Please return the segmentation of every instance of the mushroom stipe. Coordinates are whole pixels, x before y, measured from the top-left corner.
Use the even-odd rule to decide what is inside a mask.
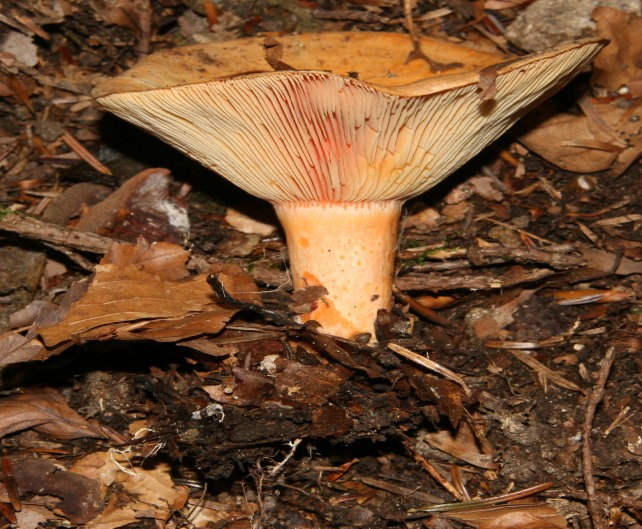
[[[402,202],[433,187],[497,138],[529,110],[561,88],[591,61],[607,42],[597,39],[584,39],[515,60],[432,39],[422,39],[422,44],[436,62],[461,64],[446,75],[433,73],[424,60],[405,61],[414,47],[407,35],[386,33],[332,32],[286,36],[279,39],[278,61],[294,69],[274,71],[266,62],[263,38],[249,38],[184,47],[152,54],[123,75],[100,84],[93,93],[99,103],[119,116],[152,133],[250,193],[272,202],[286,233],[294,287],[323,286],[329,292],[302,321],[318,320],[324,332],[347,338],[363,332],[373,333],[377,310],[391,308],[393,268]]]

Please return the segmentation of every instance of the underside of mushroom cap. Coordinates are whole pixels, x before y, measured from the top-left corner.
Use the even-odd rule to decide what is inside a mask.
[[[354,58],[359,79],[325,70],[294,70],[248,74],[228,78],[229,69],[220,70],[223,80],[203,80],[214,76],[211,64],[205,64],[200,75],[191,67],[182,69],[186,83],[176,86],[160,83],[159,73],[144,62],[120,79],[111,80],[96,90],[99,102],[116,114],[149,131],[251,193],[274,203],[295,201],[338,202],[402,200],[421,193],[438,183],[504,132],[536,102],[552,94],[580,71],[603,46],[603,41],[591,39],[565,45],[549,51],[506,62],[495,56],[496,65],[468,72],[417,80],[416,72],[385,78],[410,81],[396,86],[366,82],[358,67],[370,39],[377,50],[383,33],[359,34],[360,49],[345,51],[339,62]],[[200,48],[190,47],[189,58],[208,48],[210,55],[221,57],[221,50],[211,51],[211,44]],[[404,63],[386,65],[386,72],[396,72]],[[314,34],[315,47],[323,43],[324,34]],[[298,36],[285,41],[295,52]],[[252,39],[254,46],[264,53],[259,43]],[[328,53],[320,56],[329,64]],[[166,64],[163,72],[172,71]]]

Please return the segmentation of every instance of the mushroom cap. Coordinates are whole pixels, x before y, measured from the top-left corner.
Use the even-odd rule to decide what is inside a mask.
[[[284,61],[297,70],[317,70],[330,72],[348,77],[353,71],[363,81],[385,87],[395,87],[438,75],[422,60],[407,61],[408,55],[414,50],[409,36],[404,34],[381,32],[319,32],[279,37],[278,42],[282,45]],[[264,37],[252,37],[185,46],[157,52],[139,61],[135,67],[97,87],[93,95],[98,98],[120,92],[142,91],[224,79],[255,73],[266,73],[274,71],[265,59]],[[458,62],[462,65],[449,70],[450,74],[474,70],[497,63],[506,56],[483,52],[441,40],[426,37],[422,39],[422,49],[435,61],[445,63]]]
[[[433,187],[495,139],[539,101],[551,95],[585,67],[606,43],[598,39],[586,39],[513,60],[432,39],[422,39],[422,48],[434,61],[463,63],[447,75],[435,75],[424,60],[406,61],[413,45],[407,34],[336,32],[280,37],[284,62],[297,70],[272,71],[266,60],[263,39],[252,38],[190,46],[157,53],[146,58],[129,71],[98,86],[93,93],[99,103],[121,117],[142,127],[251,193],[274,203],[297,201],[342,202],[406,199]]]

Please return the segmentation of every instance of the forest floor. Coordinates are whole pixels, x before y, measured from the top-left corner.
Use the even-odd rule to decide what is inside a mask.
[[[555,161],[564,142],[552,134],[541,158],[513,130],[439,186],[406,204],[396,266],[396,307],[378,320],[380,335],[376,346],[331,337],[296,323],[292,314],[311,301],[291,295],[285,243],[271,208],[141,131],[99,109],[90,92],[100,80],[124,71],[149,52],[210,39],[324,30],[404,31],[404,5],[394,0],[326,1],[156,1],[5,0],[0,23],[0,282],[1,446],[0,525],[22,528],[79,526],[106,529],[120,527],[297,528],[618,527],[642,527],[642,185],[635,143],[640,133],[638,98],[601,98],[627,114],[626,148],[598,147],[600,159],[580,172],[563,171]],[[482,2],[422,3],[413,12],[417,31],[490,51],[520,53],[498,31],[525,6],[475,12]],[[207,275],[226,277],[230,292],[262,291],[228,305],[214,304]],[[589,84],[590,72],[579,77],[556,102],[584,119],[573,98]],[[442,369],[435,372],[421,363],[427,357]],[[165,215],[169,207],[188,223]]]

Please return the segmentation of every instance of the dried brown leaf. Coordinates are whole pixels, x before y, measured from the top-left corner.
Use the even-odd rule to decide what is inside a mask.
[[[497,92],[496,81],[499,67],[495,66],[490,66],[480,71],[480,76],[478,84],[478,91],[479,89],[478,97],[483,101],[489,101],[493,100]]]
[[[0,337],[0,366],[5,366],[10,364],[29,361],[42,351],[44,345],[38,339],[30,339],[18,333],[11,332]]]
[[[274,210],[260,207],[253,204],[252,211],[252,217],[238,209],[232,207],[228,208],[225,218],[226,222],[239,231],[250,234],[257,234],[263,236],[269,235],[277,230],[278,221],[275,217]]]
[[[55,505],[55,509],[60,511],[72,524],[84,524],[93,519],[99,511],[101,503],[101,497],[98,482],[86,476],[64,470],[53,461],[41,459],[27,459],[14,463],[13,472],[16,483],[21,491],[44,495],[54,496],[61,499]]]
[[[99,438],[103,435],[84,420],[79,414],[69,407],[64,398],[56,391],[50,388],[43,388],[30,390],[21,394],[13,395],[0,399],[0,437],[19,431],[31,428],[47,436],[59,439],[72,439],[86,437]]]
[[[165,242],[157,242],[150,244],[142,238],[139,238],[135,245],[118,243],[111,246],[108,251],[101,260],[101,264],[112,264],[122,268],[128,264],[135,264],[139,270],[156,275],[163,280],[178,280],[189,276],[186,264],[190,253],[177,244]]]
[[[497,337],[500,331],[510,325],[514,320],[513,316],[535,293],[536,289],[529,289],[521,292],[511,300],[496,308],[482,309],[474,313],[474,317],[469,317],[469,324],[475,336],[481,340],[486,340]]]
[[[582,256],[586,259],[588,267],[604,272],[609,273],[613,272],[618,275],[642,274],[642,262],[637,261],[624,257],[618,259],[617,253],[603,251],[588,246],[581,248]],[[615,270],[612,269],[616,266]]]
[[[66,189],[51,201],[42,215],[41,219],[47,222],[62,225],[66,225],[69,220],[78,216],[85,208],[90,207],[103,200],[111,193],[111,189],[105,186],[88,182],[82,182],[73,185]],[[64,130],[61,126],[60,136]]]
[[[292,302],[287,306],[291,311],[297,314],[303,314],[311,312],[316,308],[318,303],[323,297],[328,295],[328,290],[321,285],[310,285],[308,286],[294,291],[292,295]]]
[[[340,390],[341,384],[349,378],[349,370],[339,367],[333,369],[321,367],[309,366],[284,360],[282,363],[286,363],[284,371],[278,374],[275,379],[275,385],[278,395],[282,398],[294,401],[302,405],[320,406]],[[281,364],[281,358],[277,361]]]
[[[612,101],[592,102],[586,98],[581,105],[586,114],[555,113],[551,111],[535,114],[525,120],[521,125],[528,126],[528,131],[519,136],[519,141],[535,153],[561,168],[569,171],[588,173],[608,170],[610,176],[617,176],[626,170],[642,153],[642,122],[638,119],[642,114],[638,101],[624,104],[620,101]]]
[[[406,366],[402,366],[402,369],[412,387],[420,400],[432,403],[437,407],[440,415],[447,417],[453,426],[457,427],[464,412],[463,402],[464,392],[461,386],[449,380],[445,380],[423,373],[416,369]]]
[[[27,505],[23,507],[22,511],[15,513],[17,520],[16,528],[25,529],[39,529],[46,526],[46,525],[52,518],[51,512],[45,506],[37,505]]]
[[[450,431],[444,430],[429,433],[424,436],[423,440],[433,447],[461,460],[481,468],[492,470],[499,468],[493,460],[493,454],[483,453],[475,436],[467,422],[463,422],[454,434]]]
[[[149,6],[146,0],[90,0],[89,3],[95,13],[103,22],[128,28],[135,31],[140,29],[141,21],[145,9],[149,11]]]
[[[548,161],[565,170],[579,172],[594,172],[608,169],[617,157],[618,152],[587,147],[583,148],[564,144],[570,140],[587,139],[594,141],[598,139],[590,128],[590,121],[583,115],[549,113],[545,118],[543,114],[538,115],[538,124],[519,137],[519,141],[529,149]],[[606,142],[609,138],[599,138]]]
[[[295,69],[282,60],[283,52],[283,45],[273,37],[268,36],[264,39],[265,61],[276,71],[293,70]]]
[[[120,240],[134,241],[140,236],[144,236],[147,240],[166,241],[183,244],[188,237],[189,222],[185,205],[170,196],[169,186],[171,181],[169,171],[161,168],[146,169],[126,181],[123,185],[105,199],[94,206],[80,219],[76,227],[79,231],[86,231],[111,236]]]
[[[633,96],[638,97],[642,95],[642,66],[639,61],[639,57],[642,56],[642,17],[610,7],[600,6],[593,11],[593,18],[596,23],[598,36],[610,40],[610,44],[595,58],[593,69],[593,83],[606,88],[610,93],[617,92],[625,86]]]
[[[39,325],[37,331],[49,347],[70,341],[102,340],[115,338],[131,340],[138,339],[150,339],[162,341],[175,341],[204,334],[218,333],[237,310],[220,306],[206,281],[207,274],[176,280],[170,278],[182,277],[186,255],[174,245],[164,243],[151,246],[145,250],[140,244],[135,247],[118,245],[106,257],[107,264],[101,264],[96,267],[96,274],[85,295],[70,306],[68,312],[58,321],[50,325]],[[210,272],[217,274],[229,292],[238,299],[259,303],[258,288],[241,268],[232,264],[214,264]]]
[[[183,507],[187,499],[187,490],[183,487],[175,487],[171,479],[169,465],[161,464],[149,469],[131,465],[124,455],[112,452],[102,452],[89,455],[76,462],[72,469],[94,479],[100,484],[103,496],[108,487],[113,487],[107,503],[99,514],[85,526],[89,529],[113,529],[137,522],[142,518],[151,518],[159,521],[165,521],[177,510]]]
[[[547,517],[538,516],[530,512],[525,512],[521,510],[513,510],[499,515],[495,514],[493,518],[479,525],[479,529],[558,529],[568,527],[564,517],[557,514],[558,513],[550,514],[546,513]],[[499,507],[500,511],[507,511],[506,507]],[[553,510],[542,506],[543,511]]]

